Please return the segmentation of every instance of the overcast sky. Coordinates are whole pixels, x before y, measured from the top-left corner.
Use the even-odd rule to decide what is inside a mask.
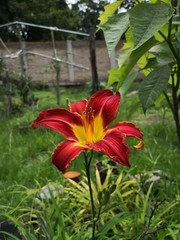
[[[72,4],[77,2],[77,0],[66,0],[67,3],[70,4],[68,3]]]
[[[69,4],[73,4],[77,2],[77,0],[67,0],[65,1]],[[96,0],[96,2],[102,1],[100,0]],[[111,0],[111,2],[115,1],[116,0]]]

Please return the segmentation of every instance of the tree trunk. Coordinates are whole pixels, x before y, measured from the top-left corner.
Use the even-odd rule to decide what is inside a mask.
[[[90,32],[89,44],[90,50],[90,60],[91,64],[92,80],[92,93],[96,92],[96,90],[97,92],[99,88],[98,85],[98,77],[97,70],[96,55],[95,38],[95,36],[94,38],[95,33],[94,29],[91,29]]]

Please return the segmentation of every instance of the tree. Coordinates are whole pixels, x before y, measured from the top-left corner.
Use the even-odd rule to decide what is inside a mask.
[[[111,53],[124,33],[126,38],[123,48],[121,49],[118,61],[118,66],[110,70],[109,73],[108,86],[114,85],[117,81],[116,89],[121,91],[123,93],[127,92],[130,85],[136,79],[138,72],[133,70],[134,65],[138,65],[141,71],[145,76],[139,88],[139,96],[144,112],[155,105],[155,103],[166,99],[172,112],[175,123],[177,135],[180,144],[180,117],[179,113],[180,103],[180,34],[179,30],[180,26],[180,19],[179,15],[180,11],[180,2],[178,1],[162,0],[149,0],[147,3],[139,2],[133,7],[125,12],[117,13],[117,9],[121,6],[122,1],[118,1],[108,5],[105,7],[105,11],[100,17],[100,28],[104,33],[105,38],[109,54]]]
[[[98,18],[99,14],[103,11],[104,7],[109,1],[110,0],[106,0],[98,1],[98,3],[94,0],[95,1],[83,0],[78,0],[77,3],[72,5],[72,9],[76,12],[79,17],[78,27],[80,31],[89,33],[90,31],[90,29],[96,29],[96,28],[99,23]],[[96,38],[103,38],[103,36],[101,32],[99,32],[96,34]]]
[[[18,21],[22,21],[41,25],[54,26],[64,29],[76,30],[79,19],[79,17],[73,10],[69,8],[65,0],[47,0],[45,3],[44,0],[32,0],[28,1],[24,0],[20,0],[16,1],[12,0],[8,0],[6,1],[0,0],[0,4],[3,8],[0,8],[0,24],[4,24],[9,22]],[[25,27],[27,28],[22,29],[22,34],[24,31],[24,36],[28,40],[37,40],[50,39],[50,34],[48,34],[46,30],[40,30],[36,28],[32,28]],[[56,33],[56,39],[62,40],[67,37],[65,33]],[[12,39],[12,28],[11,33],[7,35]],[[6,30],[6,34],[9,33],[9,29]],[[3,37],[5,37],[5,32]]]

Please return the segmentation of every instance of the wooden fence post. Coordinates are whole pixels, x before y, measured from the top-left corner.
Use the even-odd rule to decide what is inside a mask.
[[[97,71],[96,54],[95,39],[94,35],[95,37],[95,30],[93,29],[91,29],[90,32],[89,42],[90,54],[91,69],[92,77],[92,91],[93,93],[97,91],[98,91],[99,87],[98,86],[98,75]]]
[[[114,68],[116,65],[116,54],[115,49],[114,49],[111,54],[110,59],[110,69]]]
[[[71,63],[73,63],[73,53],[72,42],[71,40],[67,40],[66,42],[67,48],[67,61]],[[69,80],[70,82],[74,82],[74,69],[73,65],[69,64],[68,65],[68,72]]]
[[[24,39],[23,41],[20,37],[20,45],[22,52],[20,55],[21,70],[22,75],[27,76],[27,71],[28,67],[26,54],[25,50],[26,52],[26,43]]]
[[[8,117],[11,113],[12,109],[12,86],[11,79],[10,79],[8,71],[6,69],[6,74],[7,88],[7,115]]]
[[[58,60],[53,60],[53,67],[56,73],[56,77],[54,85],[56,91],[57,105],[60,105],[60,73],[61,67],[60,62],[56,61]],[[55,44],[54,32],[55,31],[51,30],[51,36],[53,48],[54,54],[54,58],[58,59],[57,52]]]

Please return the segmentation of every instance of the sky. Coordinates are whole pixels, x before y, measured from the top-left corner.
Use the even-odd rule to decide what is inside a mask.
[[[66,0],[67,4],[73,4],[77,2],[77,0]]]
[[[77,2],[77,0],[67,0],[65,1],[69,4],[73,4]],[[101,0],[96,0],[96,2],[99,2]],[[111,2],[115,1],[116,0],[112,0]]]
[[[70,4],[68,3],[73,4],[77,2],[77,0],[66,0],[67,3]]]
[[[79,0],[66,0],[67,3],[71,8],[71,4],[73,4],[77,2]],[[114,2],[116,1],[114,0],[109,0],[109,2],[113,3]],[[123,9],[122,7],[121,12],[125,11],[124,7]],[[102,1],[100,0],[93,0],[96,2]]]

